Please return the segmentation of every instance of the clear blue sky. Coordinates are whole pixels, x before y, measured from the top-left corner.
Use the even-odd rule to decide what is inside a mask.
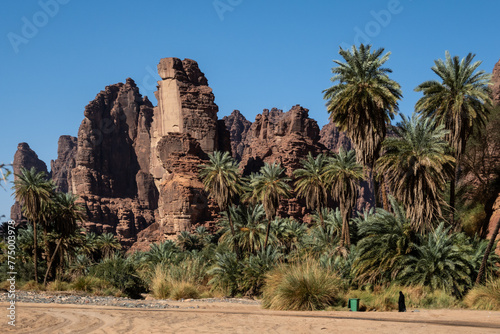
[[[461,57],[472,51],[483,63],[481,68],[490,73],[500,56],[498,18],[500,3],[496,1],[436,1],[386,0],[380,1],[216,0],[99,1],[93,0],[3,0],[0,15],[0,107],[2,119],[0,162],[11,163],[18,142],[27,142],[49,166],[57,154],[57,142],[60,135],[76,135],[86,106],[104,87],[132,77],[154,103],[156,65],[163,56],[195,59],[207,77],[216,97],[220,118],[238,108],[251,122],[264,108],[275,107],[286,110],[297,103],[306,107],[321,126],[327,123],[327,114],[321,92],[330,85],[332,59],[339,59],[338,48],[360,42],[369,43],[393,52],[387,65],[394,71],[392,77],[402,85],[404,98],[400,103],[401,113],[410,114],[419,95],[413,92],[414,87],[426,80],[436,78],[430,69],[435,59],[443,58],[446,50]],[[11,191],[0,190],[0,215],[9,215],[12,202]]]

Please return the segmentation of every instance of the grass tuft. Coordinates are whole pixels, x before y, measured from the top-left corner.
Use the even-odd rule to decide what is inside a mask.
[[[498,279],[489,281],[484,285],[477,286],[470,290],[464,299],[464,302],[469,308],[479,310],[500,310],[500,279]]]
[[[161,264],[156,265],[154,274],[151,280],[150,290],[154,297],[158,299],[167,299],[170,293],[171,288],[167,280],[167,275],[164,270]]]
[[[176,281],[172,281],[171,284],[172,288],[171,292],[170,297],[175,300],[186,299],[197,299],[199,298],[201,294],[199,288],[193,284],[188,282]]]
[[[44,291],[45,289],[45,287],[40,283],[37,284],[34,280],[30,280],[23,285],[21,290],[34,291]]]
[[[263,289],[263,307],[278,310],[320,310],[335,304],[338,300],[341,283],[340,279],[332,272],[321,267],[317,261],[310,259],[304,261],[291,264],[281,264],[274,268],[267,276],[266,283]]]
[[[46,290],[49,291],[65,291],[69,290],[70,286],[71,285],[67,282],[59,280],[55,280],[47,284]]]

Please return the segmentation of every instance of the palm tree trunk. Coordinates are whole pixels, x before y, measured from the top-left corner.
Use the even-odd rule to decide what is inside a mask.
[[[375,179],[375,173],[373,168],[370,169],[371,177],[369,178],[371,178],[373,186],[373,194],[374,208],[378,207],[377,206],[378,193],[377,195],[378,188],[377,183]]]
[[[38,285],[38,280],[37,261],[37,234],[36,223],[33,223],[34,242],[34,269],[35,281]]]
[[[50,270],[54,259],[56,255],[62,241],[62,238],[60,238],[58,242],[50,260],[47,266],[47,268],[44,279],[44,283],[42,284],[46,285],[46,281]]]
[[[325,228],[324,218],[323,216],[322,209],[320,206],[318,209],[318,212],[320,220],[321,225],[324,230]]]
[[[233,239],[235,250],[236,255],[237,259],[240,259],[240,253],[239,248],[238,241],[236,238],[236,236],[234,226],[231,218],[231,214],[228,209],[228,218]]]
[[[44,255],[43,257],[45,258],[46,262],[48,262],[50,254],[50,245],[48,239],[48,235],[47,226],[44,222],[43,226],[44,234],[44,247],[45,245]]]
[[[450,219],[450,223],[453,227],[455,224],[454,218],[455,208],[455,200],[456,184],[458,177],[458,162],[455,166],[454,177],[451,181],[450,184],[450,216],[449,221]]]
[[[344,201],[341,199],[340,207],[342,216],[342,229],[340,245],[339,247],[342,248],[345,246],[349,249],[351,244],[350,241],[349,220],[349,213],[345,205],[344,206]]]
[[[385,179],[384,175],[381,175],[381,181],[380,188],[382,196],[384,210],[389,212],[390,210],[387,194],[387,191]]]
[[[267,249],[268,240],[269,236],[270,225],[270,221],[268,221],[266,232],[265,242],[264,245],[264,249]]]
[[[264,246],[264,250],[268,248],[267,247],[269,235],[270,228],[271,222],[270,218],[266,219],[268,220],[266,232],[266,234]]]
[[[490,240],[485,251],[478,274],[475,284],[478,285],[482,283],[483,277],[485,274],[486,267],[489,255],[492,249],[499,231],[500,227],[500,219],[499,219],[496,225]]]

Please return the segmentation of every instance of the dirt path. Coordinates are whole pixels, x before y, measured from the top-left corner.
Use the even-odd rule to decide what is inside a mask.
[[[225,303],[194,303],[195,309],[167,309],[163,310],[122,308],[117,307],[18,303],[16,309],[16,328],[7,325],[6,316],[2,317],[4,323],[0,325],[0,332],[31,333],[41,334],[46,333],[257,333],[261,334],[272,333],[414,333],[500,333],[500,312],[457,310],[423,310],[419,312],[409,312],[402,314],[395,312],[285,312],[264,310],[255,305],[237,305]],[[4,311],[8,305],[1,302],[0,307]]]

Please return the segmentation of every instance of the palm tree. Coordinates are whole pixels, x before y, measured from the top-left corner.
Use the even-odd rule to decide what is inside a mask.
[[[113,254],[115,250],[117,250],[121,249],[121,245],[114,235],[111,233],[104,233],[98,237],[98,247],[101,252],[102,252],[104,260],[105,259],[110,259]]]
[[[181,231],[179,235],[177,235],[177,243],[179,247],[181,250],[186,251],[199,250],[202,248],[202,244],[200,239],[197,234],[192,234],[188,231]]]
[[[442,222],[433,232],[424,236],[421,245],[416,246],[416,254],[407,256],[402,263],[403,268],[399,273],[397,279],[402,283],[408,285],[418,285],[429,286],[432,290],[441,289],[453,294],[460,298],[462,297],[465,289],[472,284],[471,275],[474,271],[473,264],[469,261],[467,252],[457,244],[457,234],[450,234],[450,227],[446,228]]]
[[[150,245],[150,250],[144,253],[144,258],[145,262],[149,263],[151,268],[154,268],[157,264],[161,264],[161,265],[177,261],[178,255],[180,252],[180,250],[175,242],[171,240],[167,240],[161,243],[155,243]]]
[[[357,200],[359,183],[364,179],[364,174],[363,167],[356,162],[356,154],[354,150],[346,151],[341,148],[338,154],[333,157],[325,169],[325,177],[332,192],[333,199],[339,202],[340,209],[342,216],[342,235],[339,247],[342,251],[345,246],[350,247],[350,242],[349,221],[351,212],[355,205]]]
[[[398,112],[398,101],[402,96],[400,85],[387,75],[393,71],[382,66],[389,59],[390,51],[383,56],[384,48],[373,50],[370,45],[366,46],[361,44],[359,48],[353,47],[349,50],[340,49],[339,53],[345,61],[333,60],[337,67],[332,68],[333,76],[330,81],[339,82],[324,91],[324,98],[328,100],[327,106],[330,118],[340,130],[346,132],[353,144],[358,162],[368,167],[373,171],[374,164],[379,156],[382,142],[386,136],[387,124]]]
[[[209,193],[209,196],[215,200],[221,211],[226,211],[230,205],[234,203],[238,197],[243,191],[243,183],[239,171],[238,163],[234,160],[228,152],[223,152],[216,151],[209,156],[210,163],[206,165],[201,165],[202,169],[200,173],[205,190]],[[235,237],[235,231],[229,214],[229,221],[232,235]],[[236,246],[235,250],[238,258],[239,256],[239,250]]]
[[[313,215],[313,220],[317,224],[310,231],[308,243],[311,247],[311,251],[315,254],[327,253],[330,257],[333,252],[334,248],[338,245],[342,235],[343,217],[338,207],[334,210],[323,208],[324,226],[318,224],[319,218],[318,214]]]
[[[236,207],[231,207],[228,212],[232,217],[236,232],[236,239],[233,238],[227,225],[228,220],[227,213],[221,223],[222,227],[221,232],[223,233],[219,240],[222,242],[226,242],[234,247],[237,242],[239,249],[246,252],[255,254],[262,249],[265,241],[266,228],[263,222],[263,218],[266,216],[262,204],[257,205],[240,205]]]
[[[394,191],[394,197],[406,207],[406,216],[411,220],[413,229],[418,232],[424,233],[433,230],[432,223],[443,217],[441,208],[444,203],[443,194],[446,181],[453,173],[455,159],[449,153],[449,147],[445,137],[449,131],[444,129],[442,124],[436,125],[432,118],[420,117],[414,113],[410,119],[402,115],[402,122],[394,128],[395,136],[387,138],[384,142],[385,154],[377,160],[377,172],[386,174],[386,181]]]
[[[286,254],[289,254],[293,251],[299,250],[303,244],[303,243],[306,238],[308,231],[307,225],[303,223],[299,222],[292,218],[278,218],[278,217],[272,221],[271,226],[276,238],[278,243],[283,246]]]
[[[94,261],[96,261],[97,255],[96,257],[96,253],[98,249],[98,236],[93,232],[85,232],[85,237],[81,244],[79,248],[79,252],[88,257]]]
[[[301,161],[303,168],[295,170],[293,173],[296,179],[295,184],[295,190],[298,196],[305,198],[307,208],[314,209],[318,212],[321,224],[324,228],[324,220],[322,214],[322,210],[327,204],[327,194],[326,183],[324,177],[324,169],[328,162],[327,158],[322,154],[320,154],[314,159],[309,151],[307,159]]]
[[[68,193],[56,192],[54,199],[54,204],[52,209],[53,213],[53,227],[55,232],[59,234],[59,239],[55,249],[49,262],[48,261],[47,270],[44,279],[44,284],[45,284],[54,259],[64,238],[68,238],[76,232],[78,228],[78,222],[86,219],[83,213],[83,209],[80,205],[76,203],[78,196]]]
[[[354,221],[357,225],[359,235],[361,239],[357,245],[358,255],[353,264],[352,273],[360,283],[374,283],[389,282],[394,279],[403,268],[402,263],[407,256],[409,256],[416,247],[417,237],[411,226],[411,221],[406,217],[404,207],[398,204],[393,196],[389,196],[389,200],[394,213],[389,212],[378,208],[375,213],[372,211],[354,219]]]
[[[263,167],[260,170],[260,174],[254,175],[250,180],[250,187],[252,194],[252,198],[262,203],[266,214],[267,222],[266,239],[265,237],[264,249],[267,247],[271,222],[272,219],[276,214],[279,204],[280,199],[290,197],[291,193],[291,188],[288,184],[291,180],[285,174],[285,169],[280,166],[280,164],[271,164],[265,163]]]
[[[47,180],[47,176],[45,172],[37,172],[35,168],[33,167],[29,170],[22,168],[19,174],[16,175],[17,179],[14,182],[15,197],[17,201],[21,202],[23,206],[23,213],[32,224],[33,225],[34,243],[34,253],[33,251],[35,280],[38,284],[37,257],[37,235],[36,226],[39,219],[41,210],[44,205],[51,200],[52,193],[54,188],[53,183]]]
[[[483,126],[489,112],[487,106],[491,104],[488,85],[492,76],[482,71],[476,71],[482,61],[472,62],[475,55],[470,53],[460,61],[458,56],[452,57],[446,50],[446,60],[435,60],[435,65],[431,68],[440,78],[441,82],[434,80],[424,82],[414,89],[418,92],[423,92],[423,97],[415,104],[415,110],[435,120],[437,124],[443,124],[449,132],[446,138],[453,150],[456,161],[454,178],[451,179],[450,188],[450,202],[451,210],[450,221],[454,222],[455,194],[455,187],[458,176],[458,167],[461,162],[462,155],[465,151],[466,144],[475,127]]]

